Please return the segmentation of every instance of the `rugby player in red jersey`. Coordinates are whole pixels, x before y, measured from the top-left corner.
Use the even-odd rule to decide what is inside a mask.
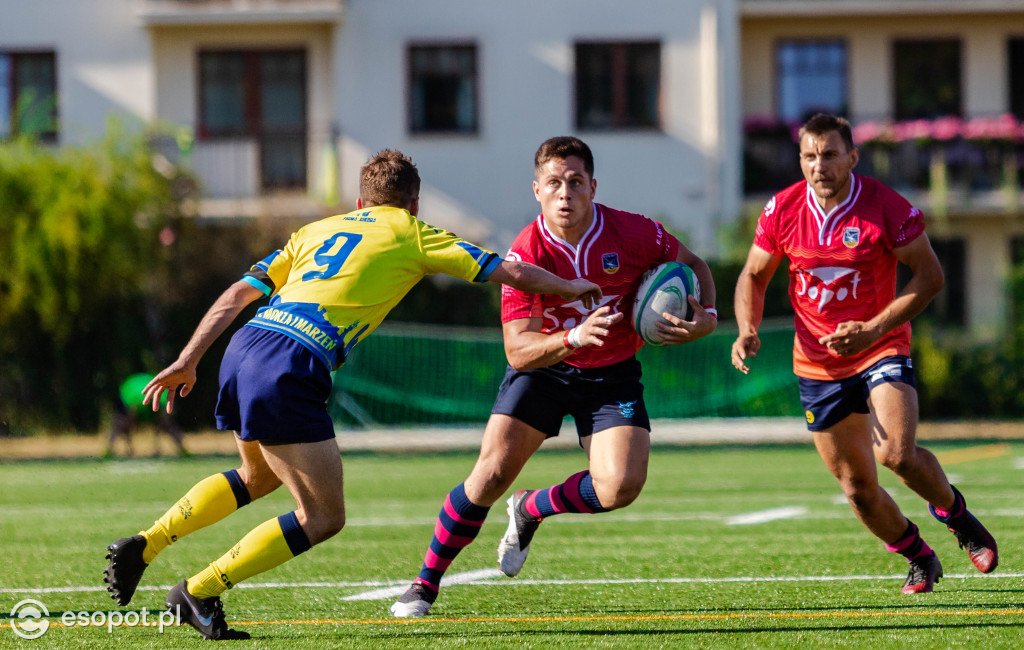
[[[876,180],[852,173],[859,159],[847,120],[818,113],[799,130],[800,162],[805,180],[777,193],[762,211],[748,259],[736,286],[735,309],[740,333],[732,348],[732,363],[740,372],[749,373],[747,362],[760,348],[758,333],[767,283],[785,257],[789,259],[789,296],[795,311],[794,371],[799,380],[802,406],[819,455],[840,484],[857,517],[889,550],[904,555],[911,565],[902,593],[931,592],[943,569],[936,555],[878,482],[876,460],[897,475],[905,485],[925,500],[932,514],[952,531],[976,567],[985,574],[994,570],[998,562],[996,541],[966,507],[962,494],[950,483],[934,454],[916,444],[918,401],[910,352],[911,318],[920,313],[944,284],[943,271],[925,233],[922,214],[901,196]],[[909,267],[913,276],[901,292],[896,293],[897,261]]]
[[[644,273],[660,263],[677,260],[690,266],[698,279],[704,306],[690,298],[695,313],[691,322],[670,316],[670,324],[658,324],[666,344],[682,344],[704,337],[716,328],[715,289],[708,265],[652,219],[594,203],[595,187],[593,154],[579,138],[561,136],[544,141],[535,155],[534,193],[543,211],[515,239],[507,259],[533,263],[563,278],[586,278],[602,288],[602,302],[594,311],[575,301],[503,290],[502,314],[505,349],[509,364],[484,434],[479,458],[469,477],[449,493],[442,508],[418,578],[390,610],[395,617],[424,616],[437,597],[441,578],[457,554],[476,537],[490,507],[505,493],[528,460],[547,438],[557,435],[566,414],[574,417],[580,442],[589,459],[589,467],[546,489],[517,491],[508,501],[509,527],[497,550],[503,573],[516,576],[526,559],[530,543],[541,519],[565,512],[598,513],[625,507],[637,498],[646,480],[650,443],[650,423],[643,400],[640,365],[634,354],[643,345],[626,316]]]

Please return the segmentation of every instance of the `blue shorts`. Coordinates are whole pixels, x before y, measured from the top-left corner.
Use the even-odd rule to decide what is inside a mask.
[[[329,369],[314,353],[297,341],[281,333],[245,325],[234,334],[226,350],[220,368],[220,387],[215,411],[217,428],[223,430],[234,430],[242,440],[273,444],[282,444],[323,441],[335,437],[334,425],[327,411],[327,403],[331,393],[332,382]]]
[[[634,357],[602,368],[583,369],[561,362],[548,367],[518,372],[509,366],[499,390],[492,413],[512,416],[546,434],[550,438],[558,435],[564,416],[571,415],[575,420],[578,436],[582,438],[599,431],[618,426],[635,426],[650,431],[650,424],[643,397],[640,362]]]
[[[915,375],[911,360],[908,356],[894,355],[882,359],[866,370],[850,377],[834,381],[816,380],[799,377],[800,395],[809,431],[818,431],[827,429],[853,413],[869,413],[868,398],[871,389],[879,384],[889,382],[904,383],[916,388]]]

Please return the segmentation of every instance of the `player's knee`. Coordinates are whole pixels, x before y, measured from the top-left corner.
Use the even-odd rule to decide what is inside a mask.
[[[248,492],[251,499],[256,500],[272,492],[282,485],[281,480],[268,468],[244,467],[238,470],[239,475]]]
[[[878,485],[874,482],[862,479],[850,479],[843,482],[843,489],[844,493],[852,507],[859,511],[865,511],[870,510],[875,506],[878,496]]]
[[[909,450],[899,450],[887,453],[880,461],[882,465],[894,473],[898,476],[903,476],[913,471],[916,466],[916,455],[913,449]]]
[[[494,502],[506,492],[517,476],[518,472],[506,470],[500,463],[481,463],[476,467],[466,483],[472,486],[474,494],[466,493],[474,503]]]
[[[641,478],[632,478],[628,477],[605,489],[595,483],[595,492],[604,510],[613,510],[626,507],[634,502],[639,496],[642,491],[645,481]]]
[[[337,535],[344,527],[346,523],[346,518],[344,506],[336,508],[324,508],[315,512],[311,512],[305,517],[306,521],[302,526],[311,544],[315,545]]]
[[[341,511],[329,514],[324,520],[322,524],[322,530],[323,540],[334,536],[341,532],[346,523],[346,515],[343,508]]]

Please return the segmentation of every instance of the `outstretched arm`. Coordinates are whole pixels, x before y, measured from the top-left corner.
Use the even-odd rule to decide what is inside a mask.
[[[551,273],[533,264],[515,261],[503,260],[497,268],[488,276],[487,281],[503,283],[528,293],[557,295],[568,301],[580,299],[588,310],[599,303],[602,294],[599,286],[582,278],[567,280]]]
[[[752,246],[748,254],[748,259],[738,279],[735,293],[734,304],[739,333],[732,347],[731,358],[733,366],[745,374],[751,370],[745,362],[748,358],[756,356],[760,346],[758,331],[763,315],[764,298],[768,283],[783,258],[769,253],[756,246]]]
[[[196,380],[196,368],[200,359],[210,346],[228,327],[243,309],[256,300],[264,296],[263,292],[244,281],[240,280],[230,286],[214,303],[204,316],[187,344],[180,354],[177,360],[154,377],[143,390],[145,396],[143,404],[152,404],[153,411],[157,411],[164,391],[168,392],[166,411],[172,413],[176,392],[184,398],[191,390]]]

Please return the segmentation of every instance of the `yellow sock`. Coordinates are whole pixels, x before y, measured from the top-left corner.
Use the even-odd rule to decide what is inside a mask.
[[[152,562],[156,555],[178,539],[197,530],[215,523],[251,501],[249,494],[236,470],[209,476],[198,483],[147,530],[140,533],[146,538],[147,544],[143,552],[143,561],[148,564]]]
[[[217,596],[241,581],[282,564],[310,548],[309,540],[299,524],[293,511],[262,523],[251,531],[224,555],[187,581],[187,590],[193,595],[200,598]]]

